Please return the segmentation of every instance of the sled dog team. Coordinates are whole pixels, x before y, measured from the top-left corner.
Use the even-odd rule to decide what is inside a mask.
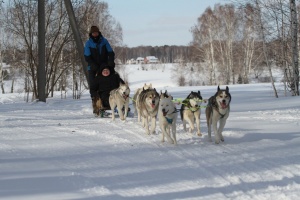
[[[189,133],[193,132],[196,124],[197,131],[197,135],[201,137],[200,124],[201,106],[202,102],[208,103],[205,110],[208,130],[208,135],[209,141],[212,141],[211,134],[213,130],[215,137],[215,143],[218,144],[225,139],[222,134],[228,115],[229,117],[231,97],[228,86],[224,89],[217,88],[217,92],[207,100],[203,100],[200,91],[196,92],[191,91],[191,93],[181,102],[173,101],[173,98],[167,91],[158,93],[155,88],[152,87],[152,84],[144,84],[143,87],[136,90],[132,100],[135,110],[134,114],[138,116],[138,122],[141,122],[147,134],[151,134],[155,133],[156,125],[156,116],[158,116],[158,120],[162,135],[161,141],[164,142],[166,137],[171,144],[177,144],[176,135],[176,123],[178,112],[180,112],[180,116],[183,123],[184,130],[187,131],[186,124],[189,123]],[[120,87],[110,92],[109,103],[112,110],[117,107],[121,120],[126,120],[127,113],[129,105],[129,96],[130,90],[127,84],[121,84]],[[178,111],[175,104],[181,103],[181,107]],[[112,112],[112,119],[115,120],[114,112]],[[124,106],[124,113],[121,111]]]

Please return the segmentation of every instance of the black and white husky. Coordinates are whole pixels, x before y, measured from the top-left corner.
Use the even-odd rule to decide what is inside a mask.
[[[116,89],[115,89],[110,92],[109,101],[110,107],[112,110],[112,120],[116,119],[115,118],[114,110],[116,106],[121,120],[126,120],[127,115],[128,111],[129,103],[129,99],[130,89],[128,85],[126,84],[120,84],[120,86]],[[124,114],[122,110],[122,109],[124,106]]]
[[[191,91],[191,93],[187,96],[185,100],[183,100],[182,105],[180,111],[181,118],[183,123],[184,130],[186,131],[186,123],[190,124],[189,125],[189,131],[190,133],[195,129],[194,124],[196,121],[197,130],[197,134],[198,136],[202,136],[200,129],[200,118],[201,110],[200,106],[202,102],[202,97],[200,91],[196,92]]]
[[[162,132],[162,137],[161,141],[164,142],[166,137],[168,141],[172,144],[177,144],[176,135],[176,130],[177,112],[176,107],[172,101],[173,97],[166,92],[164,93],[161,92],[160,97],[158,110],[159,124],[160,127]]]
[[[140,113],[138,109],[138,104],[137,99],[138,101],[139,97],[140,94],[143,90],[152,89],[152,83],[148,84],[147,86],[146,82],[142,88],[140,88],[136,89],[136,90],[132,99],[134,110],[134,115],[138,115],[138,122],[142,121],[141,120],[141,116]]]
[[[153,134],[155,133],[156,125],[156,118],[158,110],[159,100],[159,95],[156,90],[155,88],[153,89],[151,89],[143,90],[140,94],[137,100],[137,108],[142,120],[142,124],[145,129],[147,134]],[[149,132],[149,121],[151,121],[151,129]]]
[[[206,117],[208,129],[208,133],[209,141],[212,141],[211,136],[211,128],[212,126],[215,137],[215,143],[218,144],[220,143],[220,139],[223,143],[224,142],[224,138],[222,134],[225,124],[230,112],[230,107],[231,97],[228,86],[227,85],[225,90],[221,90],[219,86],[218,85],[217,91],[215,95],[209,98],[207,107],[206,108]],[[219,121],[219,127],[216,126]]]

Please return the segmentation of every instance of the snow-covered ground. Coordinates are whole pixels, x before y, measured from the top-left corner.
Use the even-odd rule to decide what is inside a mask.
[[[205,115],[202,108],[201,123],[202,137],[183,131],[181,119],[178,120],[177,130],[178,146],[160,142],[161,132],[157,126],[155,135],[148,136],[138,122],[136,117],[128,118],[126,122],[121,122],[118,117],[115,122],[107,118],[95,118],[92,114],[91,101],[87,92],[80,100],[74,100],[70,97],[66,99],[60,99],[60,94],[53,98],[49,98],[46,103],[38,102],[24,103],[22,93],[0,94],[0,199],[11,200],[72,200],[80,199],[90,200],[94,199],[111,200],[127,199],[160,200],[182,199],[197,200],[201,199],[214,200],[230,199],[237,200],[294,200],[300,197],[300,97],[284,97],[281,83],[277,84],[281,98],[275,98],[270,83],[262,84],[235,85],[229,86],[232,97],[231,110],[224,132],[225,142],[218,145],[208,142]],[[216,92],[217,86],[177,87],[175,81],[170,78],[170,68],[163,71],[148,71],[136,70],[131,67],[129,77],[130,84],[132,89],[131,96],[136,88],[151,82],[157,90],[166,89],[175,97],[185,98],[192,91],[200,90],[204,98],[208,98]]]

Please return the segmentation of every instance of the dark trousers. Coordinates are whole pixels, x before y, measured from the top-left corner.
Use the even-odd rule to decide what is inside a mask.
[[[94,89],[96,84],[98,83],[95,83],[96,72],[91,70],[88,71],[89,79],[90,92],[91,98],[92,98],[96,96],[97,96],[97,91]]]

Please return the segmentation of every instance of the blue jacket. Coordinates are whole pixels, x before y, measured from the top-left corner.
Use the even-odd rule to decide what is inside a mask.
[[[100,38],[97,43],[90,37],[85,44],[84,51],[85,60],[88,62],[88,70],[98,71],[101,65],[105,63],[106,64],[111,65],[109,66],[114,67],[114,57],[115,55],[113,50],[106,38],[103,37],[100,32]]]

